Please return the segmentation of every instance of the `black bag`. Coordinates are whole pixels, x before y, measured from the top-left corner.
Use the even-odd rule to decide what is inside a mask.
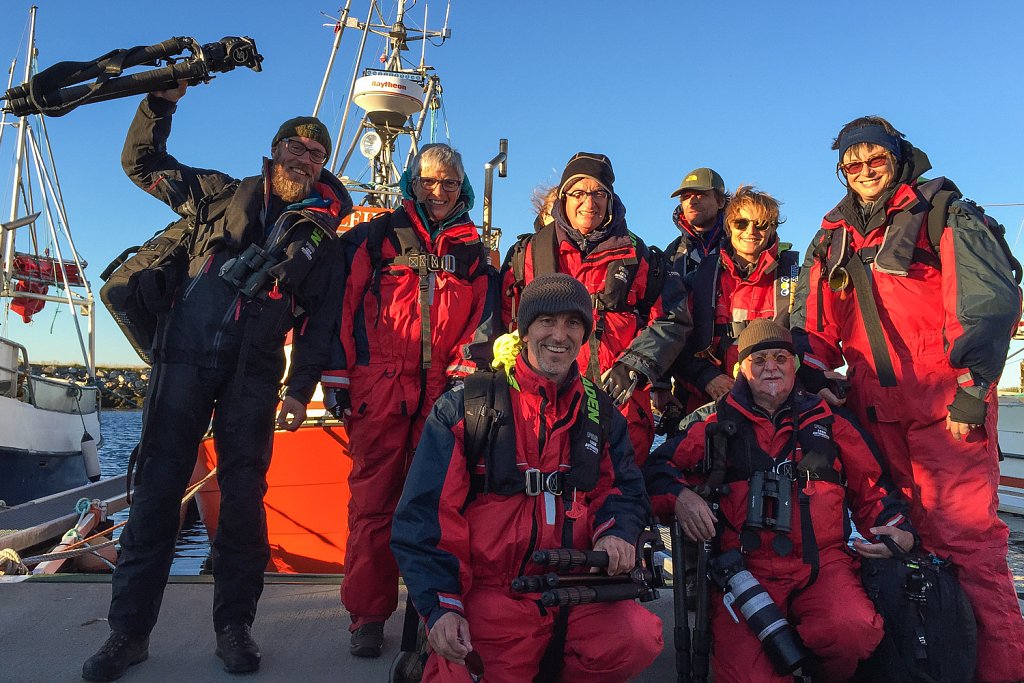
[[[105,283],[100,290],[100,298],[139,356],[146,363],[152,365],[152,350],[159,316],[171,308],[176,290],[188,266],[191,237],[194,226],[192,217],[174,221],[142,245],[128,248],[111,263],[100,276]]]
[[[977,635],[974,615],[969,602],[958,582],[951,563],[931,555],[913,553],[885,559],[862,559],[861,579],[866,592],[885,622],[885,635],[872,657],[860,663],[855,680],[861,681],[968,683],[973,680],[976,661]]]
[[[210,205],[222,198],[230,198],[240,184],[236,179],[214,193],[203,197],[197,203],[195,215],[182,218],[169,224],[140,246],[128,247],[99,276],[105,282],[100,291],[100,298],[134,349],[145,363],[153,365],[152,353],[159,316],[171,309],[179,284],[184,280],[191,257],[207,248],[206,242],[210,235],[205,229],[223,213],[226,203],[220,201],[217,209],[211,210]]]

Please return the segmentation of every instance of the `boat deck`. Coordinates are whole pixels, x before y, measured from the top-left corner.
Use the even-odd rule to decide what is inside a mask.
[[[348,616],[339,601],[340,577],[295,577],[287,579],[269,574],[252,633],[264,652],[259,681],[327,681],[381,683],[388,681],[390,668],[398,651],[404,611],[402,607],[386,624],[384,656],[376,660],[352,658],[348,653]],[[82,663],[101,646],[109,631],[106,618],[110,594],[109,577],[35,577],[24,580],[0,577],[0,602],[5,616],[0,622],[0,642],[4,643],[5,660],[0,681],[79,681]],[[211,576],[187,577],[174,576],[166,591],[160,619],[152,635],[148,661],[131,668],[122,681],[239,681],[238,677],[224,672],[215,651],[211,612],[213,589]],[[646,604],[663,619],[666,649],[638,680],[649,682],[675,680],[672,644],[672,590],[662,590],[659,600]],[[404,587],[399,602],[404,606]]]
[[[61,536],[77,522],[79,516],[74,508],[80,498],[97,499],[106,502],[108,516],[127,507],[125,500],[126,476],[120,475],[9,508],[0,510],[0,548],[11,548],[20,551]]]

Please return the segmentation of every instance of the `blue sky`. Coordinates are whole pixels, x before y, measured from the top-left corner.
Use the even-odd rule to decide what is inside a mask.
[[[499,137],[509,138],[509,177],[495,181],[494,220],[504,231],[503,250],[533,225],[529,197],[536,185],[556,182],[567,159],[580,149],[610,156],[631,230],[662,248],[675,236],[672,193],[687,170],[708,164],[720,172],[730,188],[751,182],[784,202],[781,236],[803,250],[825,214],[842,196],[830,143],[843,123],[865,113],[884,115],[930,156],[934,175],[948,175],[1003,223],[1013,246],[1024,223],[1024,207],[998,207],[994,204],[1024,203],[1021,71],[1024,66],[1024,3],[766,2],[496,2],[452,0],[449,42],[427,54],[442,79],[446,120],[439,122],[437,140],[449,140],[463,153],[471,180],[482,191],[483,164],[496,153]],[[186,35],[207,43],[228,34],[253,36],[265,59],[263,72],[237,71],[191,90],[179,107],[168,149],[185,163],[220,169],[240,177],[255,174],[280,121],[311,112],[333,38],[322,11],[337,17],[339,7],[318,1],[254,2],[89,3],[69,0],[40,1],[37,35],[41,65],[94,58],[110,50]],[[132,185],[120,170],[119,153],[137,98],[86,106],[48,122],[72,228],[98,290],[98,274],[123,248],[141,241],[174,218],[173,212]],[[73,361],[78,347],[69,330],[54,321],[50,304],[31,326],[1,320],[0,334],[27,343],[35,359]],[[321,118],[336,131],[356,49],[356,33],[346,34]],[[28,3],[8,0],[0,10],[0,64],[23,54]],[[98,329],[100,364],[136,363],[137,359],[101,306]],[[8,212],[10,150],[6,139],[0,164],[0,195],[4,220]],[[446,5],[431,1],[429,27],[439,28]],[[407,17],[408,25],[422,25],[424,0]],[[352,15],[365,16],[365,2],[355,0]]]

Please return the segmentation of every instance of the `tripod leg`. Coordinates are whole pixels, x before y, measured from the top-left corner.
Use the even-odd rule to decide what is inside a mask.
[[[678,683],[689,683],[691,679],[691,641],[686,604],[686,569],[683,537],[678,521],[673,518],[670,527],[673,583],[673,599],[674,621],[673,633],[677,678]]]

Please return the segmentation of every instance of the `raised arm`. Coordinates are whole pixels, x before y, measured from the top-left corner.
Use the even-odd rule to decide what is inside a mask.
[[[231,176],[214,170],[193,168],[180,163],[167,152],[167,141],[170,135],[172,116],[177,107],[177,102],[184,94],[184,88],[148,94],[140,104],[128,132],[122,153],[122,167],[130,179],[141,188],[162,201],[183,217],[194,215],[199,200],[204,196],[216,193],[234,180]]]

